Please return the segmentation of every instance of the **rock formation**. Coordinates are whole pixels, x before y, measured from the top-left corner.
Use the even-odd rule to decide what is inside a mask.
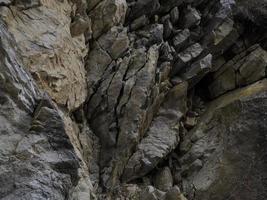
[[[0,0],[0,188],[0,199],[7,200],[143,200],[262,200],[267,199],[267,63],[267,0],[41,0]]]

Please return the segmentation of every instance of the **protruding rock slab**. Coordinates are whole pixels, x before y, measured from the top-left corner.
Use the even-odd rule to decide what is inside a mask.
[[[238,87],[247,85],[262,79],[267,76],[267,52],[258,45],[252,47],[245,52],[238,55],[231,60],[225,64],[215,73],[213,77],[213,81],[209,87],[210,92],[212,97],[216,97]]]
[[[161,169],[160,169],[154,177],[154,178],[153,182],[156,188],[162,191],[163,191],[167,192],[173,185],[173,179],[171,171],[169,167],[165,167]]]
[[[93,38],[96,39],[104,33],[105,33],[114,26],[116,26],[124,23],[127,7],[126,1],[124,0],[103,0],[90,12],[90,16],[92,21],[92,24]]]
[[[220,200],[229,198],[229,194],[234,198],[241,198],[245,200],[252,200],[265,199],[267,196],[265,179],[267,178],[266,167],[266,157],[267,111],[267,79],[261,81],[246,87],[229,93],[221,97],[213,102],[202,117],[198,125],[188,136],[193,143],[190,151],[184,155],[181,161],[185,166],[200,166],[185,174],[184,181],[184,188],[190,199],[203,200],[201,199],[214,200]],[[202,160],[203,166],[199,165]],[[195,187],[191,188],[192,184]]]
[[[137,149],[128,162],[125,168],[123,178],[126,182],[140,177],[146,174],[152,170],[164,157],[174,149],[175,149],[180,139],[179,136],[179,121],[186,111],[186,106],[187,84],[188,83],[184,82],[179,84],[170,90],[163,105],[159,111],[158,115],[153,121],[148,131],[147,135],[141,142],[137,147]]]

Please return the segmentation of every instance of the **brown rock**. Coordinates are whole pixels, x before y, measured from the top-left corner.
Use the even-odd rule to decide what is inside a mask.
[[[125,23],[124,22],[125,16],[127,8],[127,5],[125,0],[103,0],[90,12],[90,16],[92,21],[92,24],[93,38],[97,39],[100,36],[114,26]]]
[[[51,96],[58,104],[66,106],[70,110],[78,108],[85,100],[87,93],[87,89],[85,77],[84,61],[87,51],[85,44],[84,36],[72,38],[69,25],[71,21],[70,15],[72,11],[71,5],[67,1],[62,2],[49,0],[48,1],[44,1],[40,7],[35,7],[22,11],[13,7],[10,9],[2,9],[0,15],[8,26],[9,31],[13,34],[16,41],[24,62],[35,79],[40,88],[48,92]],[[20,18],[20,21],[15,19]],[[27,16],[33,16],[30,18]]]

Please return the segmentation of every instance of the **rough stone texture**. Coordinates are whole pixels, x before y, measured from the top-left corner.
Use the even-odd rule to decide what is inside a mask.
[[[183,68],[191,62],[202,53],[203,49],[199,43],[195,43],[187,48],[183,51],[178,54],[177,57],[178,57],[174,67],[173,69],[173,73],[171,74],[175,75],[182,70],[183,70]]]
[[[28,73],[22,69],[23,64],[20,58],[16,54],[14,38],[12,36],[7,30],[6,26],[1,19],[0,22],[1,46],[0,45],[1,60],[0,67],[1,71],[0,75],[1,89],[1,93],[8,92],[11,98],[23,109],[30,112],[34,112],[34,107],[36,104],[36,99],[40,94],[36,87],[36,85],[33,81]]]
[[[187,68],[185,72],[181,74],[181,78],[182,77],[189,82],[190,86],[191,87],[192,87],[198,83],[207,73],[211,71],[212,67],[212,56],[213,55],[209,54],[208,55],[192,64],[191,66]]]
[[[18,53],[14,46],[15,43],[13,38],[7,30],[6,26],[0,21],[1,25],[0,36],[1,72],[1,95],[0,119],[1,123],[0,128],[1,139],[0,158],[1,167],[0,180],[1,185],[0,192],[0,198],[4,200],[13,199],[64,199],[69,198],[72,194],[72,189],[78,184],[80,177],[78,173],[80,166],[79,161],[67,136],[63,120],[60,115],[58,110],[47,96],[43,96],[35,84],[31,76],[24,70],[24,66]],[[90,189],[85,192],[90,196]]]
[[[266,89],[267,42],[266,35],[266,1],[254,0],[75,0],[0,0],[0,136],[0,199],[9,199],[122,200],[185,200],[266,199],[265,147]]]
[[[230,61],[224,65],[215,73],[213,79],[215,80],[209,85],[211,96],[215,97],[220,95],[226,92],[234,89],[238,87],[247,85],[252,83],[265,77],[266,77],[267,61],[267,52],[258,46],[254,46],[249,49],[245,52],[240,54],[235,57]]]
[[[152,170],[158,163],[162,159],[175,148],[179,141],[179,121],[183,115],[186,111],[186,106],[187,84],[185,83],[181,83],[170,90],[165,101],[160,109],[157,117],[153,120],[146,137],[144,138],[138,146],[136,151],[130,159],[125,169],[124,174],[124,179],[128,181],[142,176]]]
[[[157,11],[160,7],[159,0],[137,0],[137,1],[131,4],[130,4],[127,18],[129,19],[127,20],[132,20],[143,15],[151,16],[157,12]]]
[[[143,136],[144,132],[148,127],[153,116],[154,107],[158,106],[157,98],[160,97],[156,76],[157,60],[158,57],[157,46],[152,46],[147,53],[144,48],[134,50],[130,56],[126,56],[122,59],[112,63],[108,66],[102,77],[99,77],[100,81],[102,79],[96,89],[89,101],[87,113],[92,115],[88,115],[91,127],[102,142],[101,159],[100,166],[107,168],[114,167],[109,164],[113,159],[120,160],[118,163],[114,162],[115,166],[118,170],[122,170],[125,163],[130,154],[131,148],[135,146],[140,138]],[[122,173],[122,171],[114,172],[115,173]],[[125,145],[127,145],[127,149],[125,149]]]
[[[93,38],[97,38],[104,33],[114,26],[124,23],[125,14],[126,14],[127,5],[125,1],[126,0],[105,0],[101,2],[90,12],[90,16],[92,20],[92,24]]]
[[[165,196],[165,200],[187,200],[181,192],[178,186],[175,186],[172,188],[167,192]]]
[[[162,191],[168,191],[173,185],[173,180],[170,168],[169,167],[165,167],[159,171],[155,176],[153,181],[156,188],[157,188]]]
[[[188,191],[192,199],[209,199],[216,199],[239,198],[253,200],[266,198],[266,184],[264,180],[267,176],[264,169],[266,168],[266,124],[266,94],[267,84],[266,79],[245,88],[238,90],[223,96],[210,105],[206,113],[202,117],[198,126],[190,134],[192,139],[197,132],[203,132],[192,146],[190,151],[182,158],[182,163],[195,161],[193,160],[199,158],[204,162],[202,169],[196,169],[186,175],[184,187],[187,187],[192,184],[194,185],[193,191]]]
[[[0,16],[8,26],[8,30],[13,34],[24,63],[36,81],[40,88],[48,92],[57,103],[64,106],[66,105],[68,109],[72,110],[80,106],[85,100],[87,94],[87,90],[85,76],[84,61],[87,51],[84,41],[84,37],[82,35],[78,37],[72,38],[70,33],[70,29],[72,6],[66,1],[57,1],[49,0],[47,1],[42,1],[40,6],[22,10],[16,6],[4,7],[0,7]]]
[[[199,13],[196,9],[190,7],[185,11],[186,13],[184,17],[183,15],[183,27],[185,28],[189,28],[193,26],[198,25],[200,23],[201,17]]]

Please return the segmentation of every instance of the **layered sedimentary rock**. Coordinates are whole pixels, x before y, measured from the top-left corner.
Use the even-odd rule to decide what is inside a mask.
[[[76,200],[105,199],[197,200],[208,200],[241,199],[256,200],[267,198],[266,172],[266,75],[267,71],[266,14],[267,1],[221,0],[65,0],[58,1],[46,0],[30,0],[26,1],[0,0],[0,137],[0,199],[71,199]]]

